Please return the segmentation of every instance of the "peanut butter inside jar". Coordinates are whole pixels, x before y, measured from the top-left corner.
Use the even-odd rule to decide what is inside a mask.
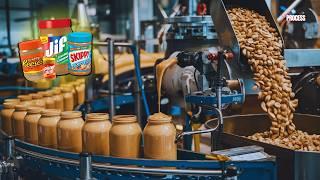
[[[151,159],[170,160],[176,160],[177,158],[177,146],[175,142],[176,135],[176,131],[175,127],[172,122],[172,117],[166,115],[162,113],[156,113],[148,117],[148,122],[143,132],[144,140],[144,157],[147,158]]]
[[[110,154],[111,156],[127,158],[139,158],[139,152],[140,148],[141,136],[142,132],[137,120],[136,116],[132,115],[119,115],[114,117],[110,131]]]
[[[60,119],[60,115],[61,111],[60,110],[52,109],[46,109],[42,111],[41,112],[41,117],[39,121],[38,122],[38,143],[41,147],[42,146],[50,148],[57,148],[57,125]]]
[[[27,113],[27,106],[22,104],[21,104],[15,106],[15,110],[12,115],[12,119],[13,135],[17,138],[21,140],[24,140],[24,129],[25,117]]]
[[[32,106],[40,107],[45,108],[45,104],[46,105],[42,95],[38,93],[34,93],[29,95],[31,96],[33,100],[32,101]]]
[[[18,103],[13,101],[14,102],[5,102],[3,105],[4,109],[1,110],[1,120],[2,122],[1,127],[2,129],[7,135],[11,136],[13,135],[12,126],[12,117],[13,113],[15,110],[15,105]]]
[[[25,138],[26,142],[27,142],[38,145],[38,121],[40,120],[41,114],[40,114],[43,109],[44,108],[38,107],[31,107],[27,109],[27,114],[25,118]]]
[[[64,109],[63,94],[62,96],[61,88],[57,87],[53,88],[53,98],[55,106],[55,108],[60,110],[63,111]]]
[[[108,156],[110,154],[109,151],[109,132],[111,127],[111,123],[110,123],[108,114],[106,113],[89,113],[91,114],[87,114],[85,123],[83,127],[82,133],[83,141],[83,151],[88,152],[90,152],[97,155],[104,155]]]
[[[61,119],[58,124],[57,126],[58,136],[58,149],[65,151],[67,151],[79,153],[82,151],[82,129],[84,122],[81,116],[82,115],[80,111],[66,111],[61,113]]]

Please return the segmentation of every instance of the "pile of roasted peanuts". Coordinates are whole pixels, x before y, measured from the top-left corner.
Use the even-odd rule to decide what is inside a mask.
[[[297,150],[314,151],[320,151],[320,135],[309,135],[305,132],[297,130],[293,122],[293,114],[298,104],[298,100],[293,98],[295,95],[292,91],[292,85],[287,71],[286,62],[282,54],[282,41],[276,30],[269,23],[266,18],[251,10],[240,8],[234,8],[229,10],[228,11],[228,15],[239,42],[242,53],[247,59],[254,74],[255,85],[253,89],[261,89],[258,95],[258,99],[261,100],[261,107],[268,115],[272,124],[269,131],[262,133],[257,133],[248,137],[251,139]]]

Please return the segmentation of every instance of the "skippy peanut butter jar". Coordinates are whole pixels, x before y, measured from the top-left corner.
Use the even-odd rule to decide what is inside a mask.
[[[43,59],[44,61],[49,58],[51,59],[49,60],[55,59],[55,68],[54,68],[56,75],[63,75],[68,74],[68,49],[67,36],[71,31],[72,33],[71,26],[71,19],[57,19],[53,20],[42,20],[38,22],[38,24],[40,35],[40,39],[42,43],[44,52],[44,56]]]
[[[87,75],[91,73],[91,53],[92,45],[91,47],[92,41],[92,35],[91,33],[83,32],[73,32],[68,35],[68,39],[69,57],[68,69],[70,74],[78,76],[85,75]]]

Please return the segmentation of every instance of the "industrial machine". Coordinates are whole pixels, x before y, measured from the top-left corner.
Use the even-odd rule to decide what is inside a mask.
[[[210,133],[212,152],[219,154],[229,154],[238,150],[222,151],[215,151],[227,146],[232,147],[241,146],[248,142],[241,137],[233,141],[226,140],[226,132],[229,127],[233,127],[223,115],[226,110],[230,110],[236,105],[243,104],[248,96],[256,95],[257,91],[252,90],[253,82],[250,69],[246,61],[240,52],[240,48],[234,32],[226,13],[227,8],[237,6],[253,9],[266,16],[273,27],[278,29],[264,1],[257,3],[257,0],[215,0],[203,2],[198,5],[197,0],[181,1],[183,9],[178,16],[168,18],[164,21],[171,26],[165,37],[167,45],[166,58],[158,60],[157,64],[170,58],[177,58],[177,64],[167,69],[163,79],[163,90],[170,103],[162,103],[162,106],[180,106],[186,112],[183,132],[177,135],[176,139],[184,138],[184,150],[178,150],[178,160],[174,161],[143,159],[129,159],[92,155],[84,152],[80,154],[73,153],[42,147],[9,137],[1,131],[1,155],[3,159],[0,163],[0,175],[5,178],[14,178],[18,176],[30,179],[36,177],[40,178],[93,179],[161,179],[194,179],[198,178],[211,179],[277,179],[275,157],[265,156],[251,161],[247,159],[235,158],[228,161],[222,160],[211,154],[203,154],[190,151],[192,142],[191,135]],[[108,104],[111,118],[115,113],[115,106],[135,101],[132,96],[117,96],[115,92],[114,55],[114,47],[121,46],[130,47],[134,56],[135,73],[137,93],[135,99],[137,106],[137,112],[141,114],[143,106],[146,115],[150,114],[148,103],[139,66],[139,48],[134,43],[118,43],[111,40],[107,42],[95,42],[94,46],[108,46],[109,76],[108,81],[109,85],[108,98],[103,101],[93,101],[95,93],[88,82],[87,101],[83,111],[94,111],[95,103]],[[301,69],[312,66],[316,67],[320,65],[316,60],[308,57],[319,56],[320,52],[316,49],[308,49],[306,54],[304,49],[284,49],[284,53],[289,68],[296,69]],[[219,118],[207,122],[208,129],[202,130],[192,129],[193,124],[204,123],[206,118],[210,118],[214,116]],[[257,142],[251,142],[265,147],[267,153],[278,155],[271,150],[279,151],[274,146],[266,146]],[[260,129],[247,125],[250,130],[242,129],[250,133]],[[261,148],[257,149],[250,147],[250,153],[261,152]],[[301,157],[308,154],[301,152]],[[242,123],[240,118],[237,127]],[[204,10],[210,8],[210,13]],[[276,157],[281,160],[282,155]],[[314,69],[311,73],[317,73]],[[139,122],[143,125],[146,122]],[[248,134],[239,134],[240,136]]]
[[[250,107],[259,105],[256,95],[258,91],[252,89],[253,85],[252,74],[246,59],[241,54],[239,44],[225,10],[231,7],[241,7],[251,9],[265,16],[272,26],[279,31],[276,23],[273,19],[267,6],[264,2],[231,0],[216,0],[207,4],[210,8],[211,19],[208,15],[200,16],[192,13],[187,16],[182,16],[165,19],[165,22],[171,24],[171,28],[166,36],[168,48],[166,54],[169,60],[174,55],[179,63],[168,68],[164,77],[162,88],[165,97],[169,99],[168,106],[178,106],[183,107],[185,112],[192,111],[191,115],[186,114],[185,131],[190,130],[193,124],[204,123],[205,117],[213,107],[223,110],[231,109],[231,114],[238,114],[242,111],[232,111],[232,104],[242,104],[242,109],[246,109],[245,99],[252,97],[255,99]],[[260,145],[264,147],[268,153],[276,155],[279,164],[278,179],[319,179],[319,174],[311,168],[302,168],[304,163],[313,164],[317,162],[318,152],[298,152],[250,140],[242,137],[266,130],[268,126],[264,125],[263,130],[251,125],[263,123],[268,119],[266,115],[258,116],[251,116],[236,116],[229,118],[220,118],[207,122],[207,127],[213,128],[219,126],[221,131],[211,135],[217,142],[212,143],[212,149],[220,147],[216,143],[229,147],[236,147],[250,144]],[[319,49],[294,49],[282,49],[289,68],[289,72],[292,77],[293,89],[299,102],[298,112],[305,113],[319,114],[319,61],[315,58],[320,55]],[[310,133],[320,133],[313,130],[313,120],[319,120],[318,116],[312,116],[311,121],[309,116],[298,115],[297,119],[298,125],[305,117],[304,125],[299,127],[303,130]],[[186,148],[191,148],[191,139],[185,138]],[[246,118],[253,120],[243,128],[242,124],[247,122]],[[189,12],[197,12],[189,9],[197,9],[194,6],[188,6]],[[310,19],[309,26],[318,19]],[[291,153],[290,157],[286,156],[283,150]],[[216,60],[222,57],[221,64]],[[259,109],[254,113],[260,113]],[[285,168],[290,166],[289,171]],[[158,61],[165,61],[165,58]],[[310,158],[307,162],[305,158]],[[258,121],[253,123],[254,119]]]

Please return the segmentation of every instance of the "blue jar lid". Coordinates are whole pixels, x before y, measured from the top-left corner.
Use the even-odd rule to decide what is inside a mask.
[[[73,33],[69,33],[67,39],[68,37],[68,41],[71,42],[80,43],[84,43],[91,42],[92,40],[92,34],[87,32],[71,32]]]

